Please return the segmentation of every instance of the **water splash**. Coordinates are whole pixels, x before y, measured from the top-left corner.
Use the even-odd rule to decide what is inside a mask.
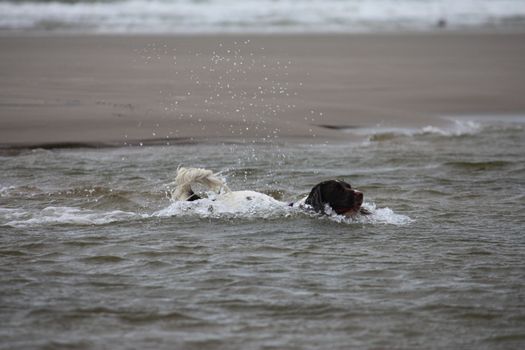
[[[381,208],[377,208],[375,203],[369,203],[365,202],[362,207],[368,211],[368,215],[357,214],[350,217],[336,214],[330,207],[327,207],[326,213],[327,213],[326,219],[334,222],[348,224],[389,224],[399,226],[407,225],[415,221],[408,216],[395,213],[393,210],[387,207]]]
[[[81,226],[92,225],[103,225],[116,222],[123,222],[147,217],[147,215],[143,215],[131,212],[127,212],[118,210],[110,211],[99,211],[83,209],[72,207],[48,207],[37,211],[28,211],[20,209],[0,209],[0,219],[7,221],[3,225],[13,227],[30,227],[50,225],[77,225]]]
[[[415,135],[428,134],[435,134],[443,136],[454,136],[473,135],[483,130],[483,125],[479,122],[466,119],[468,120],[452,120],[453,123],[452,126],[446,127],[442,127],[428,126],[424,127],[415,133]]]
[[[201,200],[190,202],[183,202],[177,201],[172,203],[167,207],[156,212],[151,216],[164,217],[194,217],[206,219],[237,219],[241,220],[290,218],[291,219],[311,219],[328,220],[339,223],[348,224],[381,224],[406,225],[414,222],[411,218],[405,215],[397,214],[390,208],[377,208],[375,204],[371,203],[364,203],[363,207],[369,211],[370,215],[357,215],[353,217],[338,215],[334,212],[327,210],[327,215],[322,215],[295,207],[289,206],[288,203],[278,201],[268,196],[251,191],[242,191],[252,193],[257,196],[257,200],[252,199],[244,201],[234,202],[215,198],[211,199],[207,198]]]

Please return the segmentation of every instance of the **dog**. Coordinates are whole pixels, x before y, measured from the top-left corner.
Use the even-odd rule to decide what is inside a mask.
[[[174,200],[181,201],[196,201],[203,198],[193,191],[192,185],[196,184],[200,184],[213,191],[217,194],[216,200],[220,200],[234,207],[241,207],[253,201],[277,202],[274,198],[262,193],[248,190],[236,191],[230,190],[226,184],[215,174],[210,170],[198,168],[184,168],[182,167],[178,169],[176,178],[174,182],[175,189],[171,192],[171,196]],[[318,184],[313,187],[308,195],[299,201],[288,204],[289,206],[299,208],[303,210],[317,213],[323,215],[329,215],[334,212],[338,215],[353,217],[358,214],[367,215],[371,213],[362,206],[364,197],[363,193],[352,188],[350,184],[341,180],[327,180]]]

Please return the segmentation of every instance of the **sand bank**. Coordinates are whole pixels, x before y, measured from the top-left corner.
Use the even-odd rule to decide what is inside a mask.
[[[18,36],[0,37],[0,145],[64,144],[121,145],[140,142],[169,143],[192,141],[250,140],[261,141],[302,139],[310,142],[349,139],[341,129],[376,125],[410,127],[441,124],[443,115],[525,113],[525,63],[525,34],[437,33],[431,34],[351,35],[209,36]]]

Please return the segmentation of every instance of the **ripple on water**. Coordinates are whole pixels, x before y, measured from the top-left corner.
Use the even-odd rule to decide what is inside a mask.
[[[100,256],[96,256],[84,257],[80,261],[90,264],[113,264],[120,263],[126,261],[126,259],[122,257],[118,256],[108,255],[104,255]]]

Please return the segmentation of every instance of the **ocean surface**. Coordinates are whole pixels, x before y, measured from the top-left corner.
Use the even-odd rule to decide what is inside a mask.
[[[525,1],[521,0],[112,0],[1,0],[0,5],[0,35],[12,32],[49,33],[107,33],[111,34],[162,33],[180,34],[193,33],[254,33],[339,32],[346,33],[408,31],[431,31],[437,28],[455,30],[523,30],[525,26]]]
[[[0,157],[0,349],[127,349],[132,348],[179,349],[521,349],[525,344],[525,117],[520,116],[488,116],[456,119],[448,127],[413,129],[345,129],[350,141],[333,144],[272,143],[268,144],[236,143],[94,149],[2,149]],[[173,202],[168,196],[177,169],[180,165],[209,168],[219,172],[233,190],[249,189],[267,193],[283,203],[256,203],[248,208],[234,208],[207,199],[190,203]],[[322,217],[302,212],[285,205],[306,195],[315,183],[332,178],[345,179],[365,193],[365,205],[373,214],[352,219],[334,215]],[[364,139],[351,141],[356,133]]]

